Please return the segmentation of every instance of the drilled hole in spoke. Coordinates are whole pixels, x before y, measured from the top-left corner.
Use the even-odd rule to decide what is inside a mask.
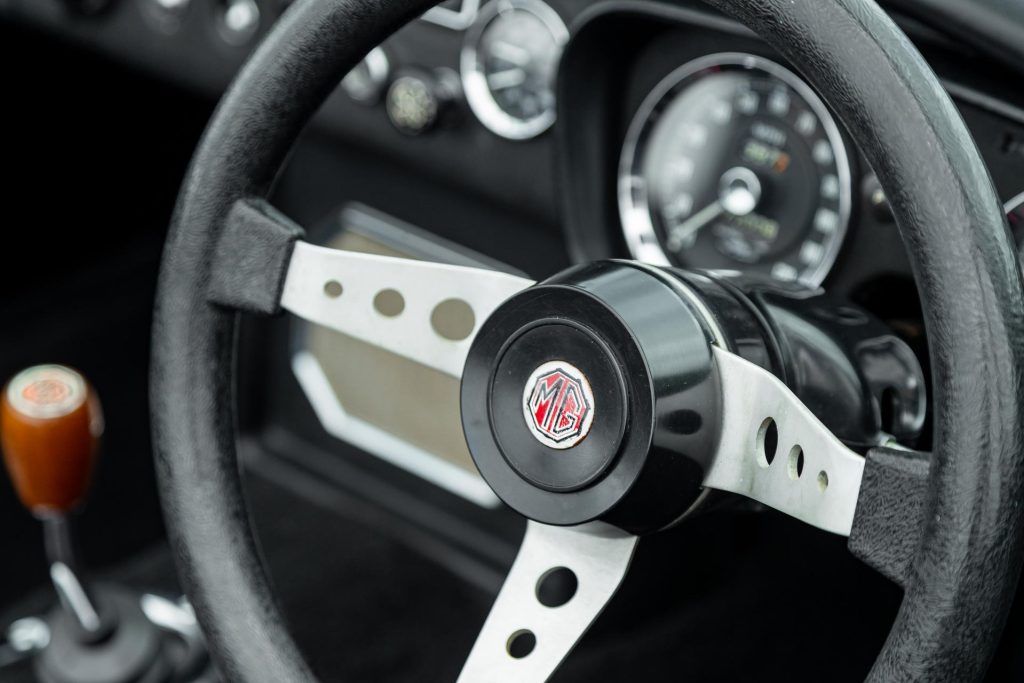
[[[381,291],[375,296],[373,304],[376,311],[382,315],[388,317],[395,317],[399,315],[404,311],[405,305],[404,297],[397,290],[391,289],[386,289]]]
[[[578,580],[576,574],[571,570],[565,567],[558,567],[549,570],[542,575],[536,586],[536,595],[539,602],[544,606],[553,608],[563,606],[572,599],[578,589]]]
[[[333,280],[329,280],[324,285],[323,291],[326,296],[333,299],[340,297],[343,292],[343,288],[340,282]]]
[[[515,659],[521,659],[529,655],[534,649],[536,645],[536,637],[530,630],[522,629],[513,633],[507,640],[506,647],[508,654]]]
[[[460,341],[466,339],[472,332],[475,326],[475,315],[469,304],[461,299],[448,299],[437,305],[431,313],[431,324],[434,330],[439,336],[452,341]]]
[[[789,477],[794,480],[798,479],[802,474],[804,466],[804,454],[801,447],[798,444],[791,449],[788,457],[787,470]]]
[[[756,440],[756,446],[758,463],[763,467],[767,468],[771,465],[775,457],[778,444],[778,431],[774,420],[769,417],[763,421],[758,430]]]
[[[821,470],[818,474],[817,479],[818,486],[820,491],[823,492],[826,490],[829,484],[829,480],[827,472]]]

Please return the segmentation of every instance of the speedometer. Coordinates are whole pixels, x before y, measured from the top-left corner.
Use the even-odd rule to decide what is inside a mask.
[[[846,151],[837,127],[825,105],[803,80],[778,64],[754,55],[732,53],[708,56],[686,64],[669,75],[646,98],[628,129],[619,170],[619,207],[625,238],[634,258],[663,265],[753,273],[819,286],[834,262],[847,227],[851,203],[851,173]]]

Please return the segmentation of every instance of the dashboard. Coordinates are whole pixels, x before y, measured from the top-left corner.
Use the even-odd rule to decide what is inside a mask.
[[[311,240],[341,248],[499,269],[540,278],[576,262],[605,258],[635,258],[649,263],[744,274],[784,284],[798,283],[859,304],[890,324],[927,363],[926,338],[908,261],[888,203],[867,161],[823,100],[783,59],[749,31],[693,2],[662,3],[572,0],[450,0],[401,30],[352,68],[320,111],[279,180],[273,202],[308,228]],[[311,324],[284,320],[246,320],[243,344],[243,426],[256,461],[272,458],[304,472],[316,483],[387,508],[412,528],[425,529],[444,542],[443,560],[494,586],[522,528],[480,480],[459,437],[458,382]],[[177,87],[217,98],[259,38],[288,7],[287,0],[0,0],[0,12],[122,60]],[[905,1],[893,14],[939,75],[980,147],[1020,245],[1024,240],[1024,73],[949,27],[929,23]],[[363,391],[372,366],[379,397]]]

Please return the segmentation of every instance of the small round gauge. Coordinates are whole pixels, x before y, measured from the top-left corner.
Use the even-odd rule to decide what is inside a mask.
[[[619,207],[625,238],[634,258],[663,265],[752,273],[813,286],[820,285],[833,264],[846,231],[851,205],[851,171],[841,134],[824,104],[803,80],[774,62],[754,55],[732,53],[707,56],[684,65],[664,79],[643,102],[627,133],[619,170]]]
[[[355,101],[364,104],[376,104],[379,100],[387,85],[390,73],[390,63],[387,55],[379,45],[369,52],[364,59],[348,72],[341,82],[341,89]]]
[[[461,57],[461,73],[467,101],[477,118],[491,131],[507,139],[522,140],[534,137],[548,129],[555,120],[555,102],[554,85],[559,60],[569,33],[557,12],[538,0],[493,0],[481,10],[476,22],[467,34]]]

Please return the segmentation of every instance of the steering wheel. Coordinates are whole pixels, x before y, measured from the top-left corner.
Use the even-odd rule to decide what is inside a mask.
[[[465,681],[540,681],[554,671],[620,584],[640,533],[653,533],[685,516],[709,487],[735,491],[837,534],[851,534],[865,509],[878,449],[863,458],[846,449],[774,375],[734,354],[717,325],[716,304],[677,273],[630,262],[590,263],[538,284],[506,274],[328,250],[301,241],[302,232],[263,200],[301,129],[347,71],[376,44],[429,7],[428,0],[300,0],[287,11],[241,71],[216,110],[184,181],[164,254],[155,314],[152,397],[157,473],[180,576],[225,676],[245,683],[315,680],[275,608],[244,507],[236,458],[232,391],[237,312],[293,312],[462,379],[463,423],[472,455],[483,476],[505,502],[531,520],[519,555],[462,673]],[[1021,566],[1024,487],[1024,285],[1001,207],[973,141],[936,77],[906,37],[871,0],[707,0],[749,27],[787,58],[829,102],[868,157],[892,204],[915,273],[928,329],[934,384],[934,440],[921,525],[906,574],[903,604],[868,680],[972,681],[983,677],[1001,633]],[[795,484],[758,461],[766,415],[777,423],[779,451],[801,447],[814,476]],[[543,606],[536,594],[537,581],[555,567],[568,567],[577,575],[578,591],[564,606]],[[435,316],[443,306],[464,313],[462,329],[439,329]],[[562,392],[557,422],[543,420],[551,391]]]

